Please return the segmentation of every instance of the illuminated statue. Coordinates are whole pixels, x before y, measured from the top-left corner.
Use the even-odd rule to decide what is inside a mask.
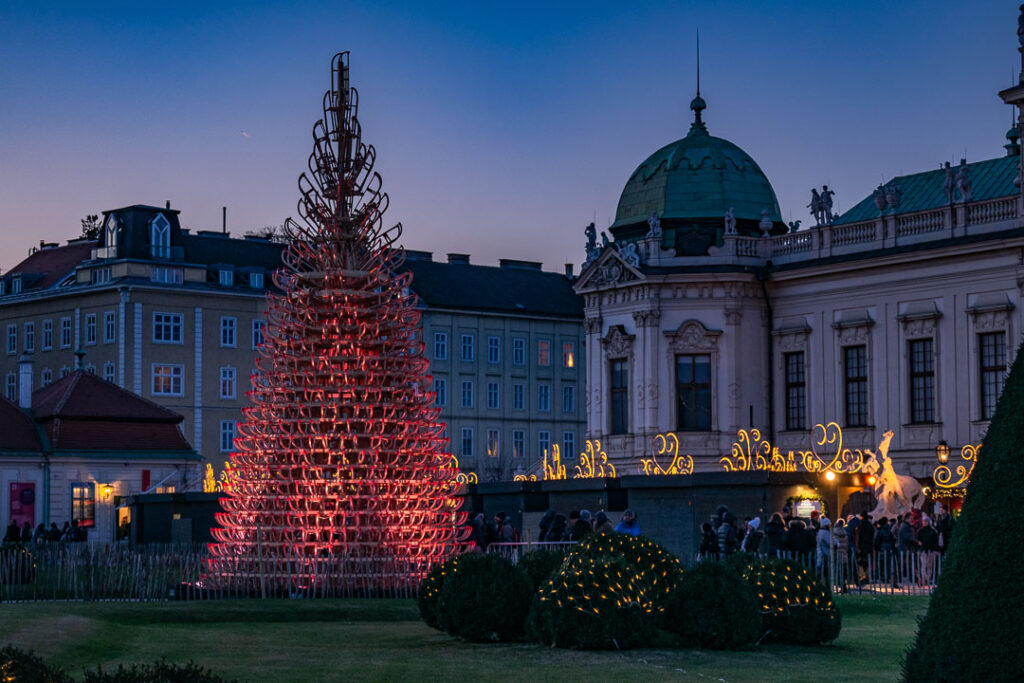
[[[432,564],[464,550],[466,513],[456,513],[457,466],[446,445],[424,356],[417,297],[410,292],[411,272],[397,274],[405,254],[396,244],[402,226],[382,229],[382,216],[389,203],[379,174],[373,171],[375,149],[362,141],[357,114],[358,94],[349,85],[348,53],[340,53],[332,62],[332,88],[324,97],[324,118],[313,127],[314,145],[307,173],[299,177],[301,222],[286,221],[287,248],[273,280],[282,293],[269,298],[265,336],[252,377],[251,401],[231,458],[233,473],[222,504],[208,568],[211,581],[246,594],[271,584],[274,589],[307,588],[326,580],[335,589],[367,585],[378,591],[416,584]]]
[[[912,477],[895,473],[891,459],[888,455],[889,446],[894,435],[891,430],[885,433],[878,449],[881,458],[881,462],[873,451],[867,450],[869,457],[864,466],[864,472],[875,475],[876,479],[874,494],[878,501],[876,508],[870,514],[875,521],[883,516],[891,519],[923,505],[925,500],[921,485]]]

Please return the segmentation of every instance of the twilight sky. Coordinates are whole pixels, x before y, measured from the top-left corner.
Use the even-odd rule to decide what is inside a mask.
[[[3,1],[0,13],[0,269],[12,268],[39,240],[62,241],[78,236],[82,216],[126,205],[172,203],[186,228],[221,229],[221,206],[228,206],[228,229],[236,235],[296,215],[296,178],[305,167],[333,53],[351,49],[353,83],[359,90],[364,138],[378,148],[377,169],[392,200],[387,222],[402,221],[406,248],[471,254],[473,263],[496,264],[499,257],[543,261],[547,271],[583,260],[584,226],[593,219],[602,230],[612,222],[621,189],[636,166],[653,151],[687,133],[695,84],[694,31],[701,32],[701,83],[709,132],[738,144],[758,162],[773,184],[785,219],[808,221],[809,188],[826,183],[837,190],[838,209],[846,210],[891,176],[927,170],[966,155],[969,161],[1001,156],[1012,114],[995,93],[1011,84],[1020,66],[1016,37],[1017,1],[793,2],[421,2],[240,2],[78,3]]]

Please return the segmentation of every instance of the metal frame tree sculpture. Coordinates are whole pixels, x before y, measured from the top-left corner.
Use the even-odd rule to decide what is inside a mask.
[[[323,98],[324,118],[313,127],[314,150],[299,181],[301,222],[286,221],[289,241],[274,281],[283,294],[270,296],[264,344],[260,348],[249,394],[251,401],[231,458],[233,475],[226,487],[208,567],[210,580],[248,593],[271,584],[278,590],[329,580],[342,587],[371,585],[384,591],[417,581],[433,563],[462,550],[469,532],[455,496],[457,465],[447,449],[423,352],[417,297],[410,291],[411,273],[396,274],[405,254],[396,244],[402,225],[382,229],[382,216],[389,202],[379,174],[373,170],[375,150],[361,140],[357,91],[350,86],[347,51],[332,60],[332,87]]]

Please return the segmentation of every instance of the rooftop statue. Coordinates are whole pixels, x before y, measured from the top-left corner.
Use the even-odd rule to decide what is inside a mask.
[[[619,248],[619,254],[626,263],[635,268],[639,268],[640,261],[635,242],[630,242],[623,245]]]
[[[823,185],[821,195],[822,214],[825,224],[832,224],[834,217],[832,212],[833,204],[832,196],[836,193],[833,190],[829,190],[828,185]]]
[[[738,234],[736,228],[736,221],[734,213],[734,208],[730,207],[725,214],[724,221],[724,235],[734,235]]]
[[[649,230],[646,236],[648,238],[662,238],[663,232],[660,219],[655,212],[652,212],[648,220]]]
[[[773,226],[773,223],[770,216],[770,211],[767,207],[762,210],[762,217],[759,223],[759,227],[762,232],[762,237],[769,237]]]
[[[966,159],[961,159],[960,164],[956,173],[955,178],[957,192],[959,196],[959,201],[966,203],[972,201],[972,182],[970,178],[969,171],[967,164]]]
[[[586,258],[585,265],[596,259],[600,255],[601,251],[596,242],[596,228],[593,222],[585,227],[585,233],[587,240],[585,247]]]
[[[873,198],[876,206],[880,212],[884,212],[887,207],[886,193],[882,185],[880,185],[873,191]]]
[[[944,172],[944,192],[947,204],[953,203],[955,183],[954,172],[948,161],[941,168]]]
[[[797,221],[792,221],[788,223],[790,229],[790,233],[796,233],[799,229],[801,224],[801,220],[795,220]]]
[[[821,197],[816,188],[812,188],[812,194],[811,201],[807,206],[810,210],[811,215],[814,217],[816,226],[821,226],[823,223],[823,206]]]

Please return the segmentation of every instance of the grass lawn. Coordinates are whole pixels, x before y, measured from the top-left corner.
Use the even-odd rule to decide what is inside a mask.
[[[32,650],[79,677],[83,667],[116,668],[116,663],[145,663],[166,656],[169,661],[195,661],[221,675],[243,681],[424,680],[637,681],[661,680],[768,681],[891,681],[896,678],[904,650],[916,633],[916,620],[927,608],[928,597],[854,597],[840,599],[844,625],[839,639],[829,646],[805,648],[771,645],[744,652],[717,652],[694,650],[637,650],[621,652],[586,652],[561,650],[529,644],[483,645],[463,643],[423,625],[412,601],[230,601],[175,603],[33,603],[0,605],[0,643]]]

